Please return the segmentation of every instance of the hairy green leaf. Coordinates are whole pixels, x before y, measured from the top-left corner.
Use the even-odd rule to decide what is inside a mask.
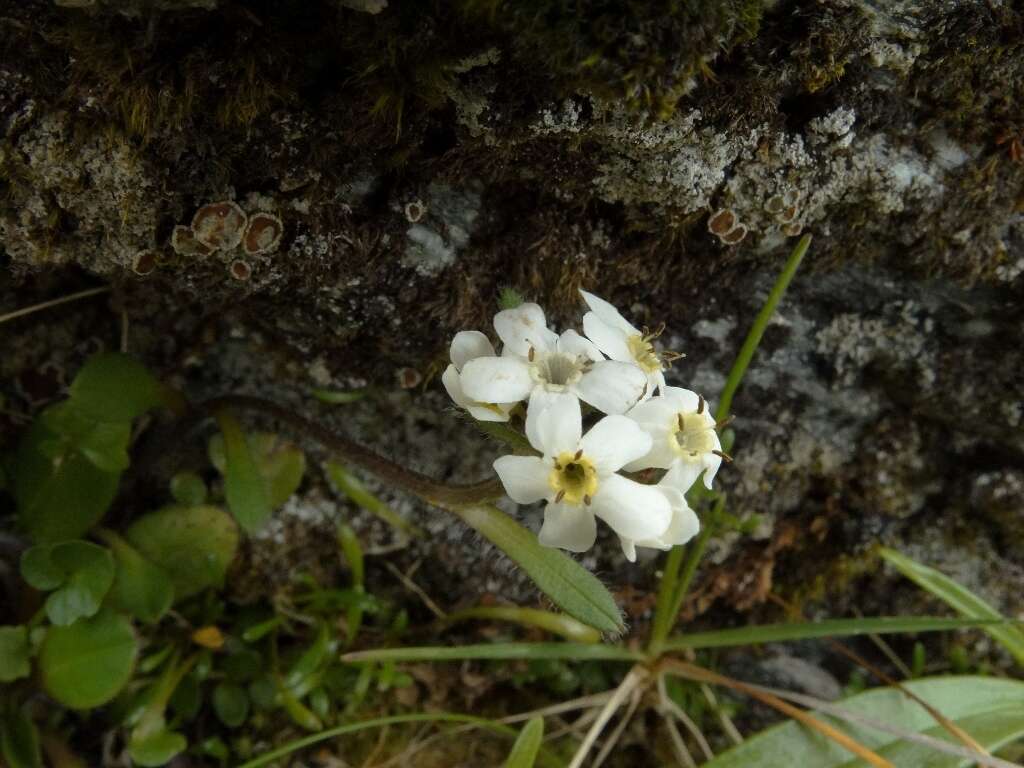
[[[133,523],[125,532],[125,538],[137,549],[140,554],[167,574],[174,588],[174,601],[179,602],[207,588],[220,586],[237,550],[239,537],[236,524],[229,515],[220,508],[211,506],[183,507],[172,506],[146,515]]]
[[[1010,711],[1018,722],[1024,707],[1024,683],[990,677],[966,676],[927,678],[904,683],[905,687],[934,707],[946,717],[965,726],[965,730],[977,739],[1002,738],[1014,730],[1012,722],[1007,730],[1003,717]],[[790,765],[802,768],[836,768],[861,764],[839,745],[793,721],[789,721],[748,738],[744,742],[705,764],[706,768],[775,768],[780,765]],[[838,703],[844,709],[910,733],[930,732],[936,734],[937,723],[925,709],[894,688],[879,688],[862,693]],[[877,751],[904,750],[901,737],[862,725],[850,724],[830,715],[815,714],[821,719],[845,732],[867,748]],[[913,758],[906,762],[901,759],[894,763],[902,768],[918,768],[923,765],[959,765],[967,763],[931,762],[947,757],[929,749],[918,753],[915,746],[908,752]],[[998,717],[1004,723],[986,736],[984,725]],[[920,755],[929,754],[926,762],[920,761]]]
[[[38,661],[44,689],[55,699],[71,709],[91,709],[110,701],[128,681],[133,670],[138,648],[135,634],[128,618],[107,609],[91,618],[79,621],[70,626],[55,626],[48,629],[41,647]]]
[[[560,608],[573,617],[604,632],[617,633],[624,629],[621,613],[610,593],[594,575],[560,550],[542,546],[535,535],[492,505],[477,505],[452,509],[460,518],[503,551],[526,572],[540,589]]]

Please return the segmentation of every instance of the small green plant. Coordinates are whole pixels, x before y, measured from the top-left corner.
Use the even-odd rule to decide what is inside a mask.
[[[912,683],[858,692],[838,704],[743,683],[715,671],[712,649],[815,638],[931,632],[980,626],[1021,660],[1024,646],[1019,628],[943,575],[886,549],[882,557],[961,613],[963,618],[901,616],[781,623],[702,632],[677,632],[676,623],[710,540],[725,531],[749,531],[759,521],[730,512],[727,495],[711,486],[737,441],[728,425],[731,403],[767,325],[810,244],[806,236],[794,250],[738,354],[715,410],[701,395],[665,385],[664,369],[673,357],[655,346],[660,331],[635,328],[609,303],[585,292],[584,333],[549,331],[540,308],[507,291],[495,325],[506,346],[499,356],[485,335],[470,331],[457,335],[443,382],[453,401],[510,451],[494,463],[498,478],[454,486],[417,474],[273,402],[235,394],[192,405],[126,354],[100,354],[89,359],[76,376],[65,399],[44,409],[27,429],[4,473],[24,545],[17,567],[26,589],[10,624],[0,627],[0,754],[8,768],[77,764],[69,743],[99,716],[133,765],[161,766],[186,753],[218,764],[257,768],[324,741],[383,727],[422,724],[483,729],[510,740],[506,767],[600,765],[608,758],[634,714],[653,701],[678,764],[693,764],[681,727],[713,767],[778,765],[781,759],[807,766],[872,765],[964,764],[1005,765],[986,753],[1024,734],[1024,683],[977,676],[923,678],[924,650],[915,646]],[[364,551],[354,530],[339,522],[336,548],[349,573],[347,584],[322,583],[304,574],[255,605],[236,605],[223,589],[246,537],[260,530],[302,485],[308,462],[297,441],[315,441],[333,456],[322,469],[336,491],[398,530],[406,542],[424,535],[368,490],[355,473],[362,470],[454,517],[502,550],[560,610],[501,604],[472,605],[447,613],[435,606],[437,635],[481,619],[503,628],[494,643],[412,645],[408,613],[368,587]],[[544,742],[546,709],[502,720],[445,712],[416,712],[366,717],[385,693],[414,684],[402,663],[447,661],[522,662],[500,672],[512,685],[532,685],[569,700],[549,711],[590,710],[589,729],[571,748]],[[170,478],[165,505],[127,515],[110,515],[136,451],[134,442],[153,422],[176,420],[181,429],[212,419],[219,430],[207,443],[208,466],[193,467]],[[615,599],[600,579],[563,551],[581,552],[593,545],[598,519],[614,530],[629,561],[644,547],[667,551],[649,634],[631,638]],[[795,720],[744,741],[731,720],[735,705],[717,700],[711,687],[722,687],[772,707]],[[544,524],[536,533],[493,504],[504,494],[521,503],[545,502]],[[276,421],[292,435],[247,431],[242,416],[252,410]],[[716,721],[737,747],[715,757],[702,729]],[[279,733],[282,722],[306,735],[268,750],[256,736]],[[366,393],[315,393],[329,404],[347,404]],[[521,632],[562,638],[522,643]]]

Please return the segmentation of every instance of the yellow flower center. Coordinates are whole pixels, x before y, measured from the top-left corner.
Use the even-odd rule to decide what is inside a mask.
[[[581,503],[589,504],[598,487],[598,479],[596,469],[590,460],[580,452],[574,453],[564,452],[557,457],[548,479],[549,485],[556,495],[556,501],[577,505]]]
[[[680,412],[673,423],[670,439],[670,443],[683,458],[694,459],[715,449],[714,437],[715,433],[713,425],[708,423],[703,414],[694,412],[684,413]]]
[[[655,351],[652,341],[653,335],[646,335],[636,334],[627,339],[628,350],[635,361],[646,373],[653,373],[662,370],[663,366],[660,358]]]

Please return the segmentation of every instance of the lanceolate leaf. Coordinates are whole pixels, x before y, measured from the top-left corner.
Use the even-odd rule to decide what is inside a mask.
[[[533,768],[544,735],[544,720],[539,717],[533,717],[523,728],[516,740],[505,764],[505,768]]]
[[[818,638],[880,634],[929,632],[973,628],[986,628],[1006,621],[1002,619],[965,619],[934,617],[897,616],[887,617],[840,619],[773,624],[695,633],[673,637],[667,640],[664,647],[669,650],[740,646],[758,643],[778,642]]]
[[[571,616],[604,632],[620,633],[624,627],[619,609],[610,593],[593,574],[559,550],[542,546],[535,535],[492,505],[479,505],[452,510],[469,525],[503,551],[526,572],[542,591],[556,604]]]
[[[230,510],[243,528],[250,532],[259,529],[272,513],[270,494],[245,434],[235,417],[225,410],[216,415],[224,441],[225,469],[225,493]]]
[[[348,662],[424,662],[478,660],[500,660],[523,659],[527,660],[554,659],[581,661],[597,660],[634,662],[644,659],[643,654],[618,645],[611,645],[583,643],[499,643],[451,646],[435,646],[379,649],[355,652],[343,655],[342,660]]]
[[[1009,737],[1016,727],[1014,719],[1024,713],[1024,683],[1003,679],[975,676],[918,679],[903,684],[909,689],[966,730],[984,745],[994,746]],[[781,764],[804,768],[844,768],[862,764],[852,760],[850,754],[836,744],[794,722],[790,721],[757,734],[705,764],[706,768],[775,768]],[[861,693],[839,703],[844,709],[913,733],[927,732],[931,735],[951,740],[924,708],[893,688],[880,688]],[[949,766],[962,764],[941,762],[947,758],[932,751],[918,752],[907,745],[899,746],[903,740],[894,735],[864,726],[849,724],[835,717],[823,714],[817,716],[848,734],[864,746],[892,759],[905,749],[910,758],[907,762],[901,756],[893,762],[901,768],[918,768],[923,765]],[[925,763],[919,758],[927,752],[929,760]],[[999,723],[991,728],[986,725],[998,719]]]
[[[963,586],[935,569],[920,563],[894,550],[882,547],[879,554],[904,575],[922,588],[940,599],[963,616],[984,619],[999,620],[1003,618],[995,608]],[[990,636],[1002,645],[1020,664],[1024,665],[1024,632],[1019,627],[1008,625],[994,625],[983,628]]]

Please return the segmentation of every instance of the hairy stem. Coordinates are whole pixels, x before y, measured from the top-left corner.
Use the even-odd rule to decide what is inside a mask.
[[[505,495],[500,482],[496,477],[469,485],[448,485],[406,468],[369,450],[356,442],[335,433],[269,400],[249,395],[227,395],[202,402],[193,410],[193,417],[198,420],[211,416],[223,408],[254,411],[287,425],[297,432],[318,442],[346,463],[357,466],[371,473],[381,480],[411,493],[430,503],[446,508],[463,506],[497,499]]]

